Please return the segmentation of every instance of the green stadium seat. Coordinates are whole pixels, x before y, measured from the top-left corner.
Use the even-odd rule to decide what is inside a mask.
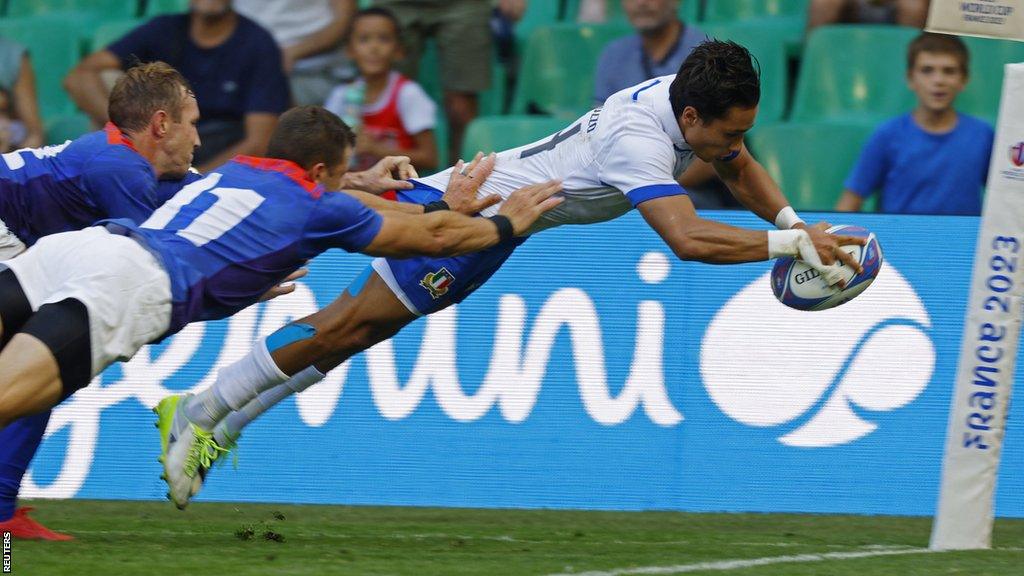
[[[562,9],[561,2],[553,0],[543,0],[539,1],[528,1],[527,8],[521,20],[515,24],[515,34],[519,44],[522,46],[536,28],[553,24],[558,22],[560,18]]]
[[[41,111],[44,116],[73,111],[73,106],[62,85],[63,78],[78,61],[81,55],[80,44],[80,24],[73,19],[51,16],[26,18],[8,18],[0,19],[0,36],[13,40],[28,48],[36,76],[37,92]]]
[[[809,37],[797,84],[792,117],[793,121],[832,121],[874,124],[881,120],[910,110],[914,104],[914,95],[906,86],[906,71],[905,56],[907,45],[920,32],[914,29],[893,26],[844,25],[819,28]]]
[[[527,144],[543,138],[565,128],[568,124],[566,120],[540,116],[522,116],[511,115],[507,116],[477,117],[467,129],[462,148],[462,158],[469,160],[477,151],[488,152],[498,152]]]
[[[704,16],[703,21],[710,23],[733,22],[756,19],[786,17],[806,18],[810,0],[705,0]]]
[[[578,115],[592,106],[594,85],[593,76],[597,61],[605,44],[614,39],[632,33],[628,25],[616,24],[594,26],[563,23],[539,28],[532,33],[522,58],[519,76],[512,107],[513,113],[521,114],[537,112],[569,117]]]
[[[145,17],[150,17],[163,14],[174,13],[182,13],[188,11],[188,0],[144,0],[145,4],[144,13]]]
[[[843,189],[843,183],[860,154],[862,146],[873,131],[873,127],[857,124],[783,123],[764,127],[752,132],[746,140],[751,152],[779,185],[796,210],[832,210]]]
[[[86,133],[92,130],[91,122],[86,115],[79,113],[74,113],[52,117],[45,122],[45,126],[46,140],[48,144],[60,144],[68,140],[73,140]]]
[[[755,27],[740,25],[714,24],[706,24],[701,27],[710,37],[725,40],[732,40],[746,47],[757,60],[761,71],[761,99],[757,121],[758,125],[781,121],[785,115],[787,102],[788,80],[788,69],[785,44],[782,38]]]
[[[762,34],[769,34],[783,40],[789,56],[800,57],[806,25],[806,18],[809,0],[706,0],[704,16],[704,21],[708,23],[728,23],[752,27]]]
[[[13,17],[21,17],[54,14],[83,13],[111,19],[126,19],[138,16],[140,7],[138,0],[7,0],[7,15]]]
[[[87,52],[89,53],[105,48],[115,41],[119,39],[135,28],[145,22],[144,20],[124,20],[118,21],[108,22],[97,27],[91,38],[88,41]]]
[[[685,22],[699,22],[701,3],[705,0],[679,0],[680,5],[678,12],[680,18]],[[627,22],[627,18],[623,8],[621,0],[606,0],[606,15],[609,23],[621,22],[623,23]],[[579,0],[570,0],[567,2],[564,19],[566,21],[575,21],[579,10]],[[552,0],[549,0],[552,5],[557,5],[558,3]]]
[[[997,119],[1005,64],[1024,62],[1024,43],[1012,41],[967,37],[963,38],[970,52],[970,71],[969,83],[956,102],[957,109],[965,113],[980,117],[994,124]]]

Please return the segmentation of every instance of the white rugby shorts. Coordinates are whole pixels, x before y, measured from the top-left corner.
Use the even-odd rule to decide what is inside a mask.
[[[102,227],[92,227],[78,231],[55,234],[42,238],[22,255],[4,263],[16,276],[33,310],[37,311],[42,305],[72,298],[81,301],[88,310],[93,377],[116,360],[128,360],[144,345],[160,337],[169,328],[171,312],[170,278],[153,254],[130,237],[112,234]]]

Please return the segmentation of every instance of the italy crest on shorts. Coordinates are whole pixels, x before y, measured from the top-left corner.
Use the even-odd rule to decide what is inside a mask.
[[[435,300],[448,293],[449,288],[456,278],[445,268],[443,267],[436,272],[429,273],[420,281],[420,285],[428,291]]]

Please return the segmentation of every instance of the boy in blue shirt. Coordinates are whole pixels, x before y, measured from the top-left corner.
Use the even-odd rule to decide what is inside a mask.
[[[981,211],[982,190],[985,184],[994,135],[992,128],[982,120],[957,112],[954,106],[955,97],[967,86],[969,51],[958,37],[929,33],[924,33],[915,39],[908,48],[908,85],[918,98],[914,111],[883,123],[870,138],[845,183],[845,189],[836,206],[837,211],[859,211],[865,199],[877,191],[881,192],[878,211],[886,213],[979,215]]]

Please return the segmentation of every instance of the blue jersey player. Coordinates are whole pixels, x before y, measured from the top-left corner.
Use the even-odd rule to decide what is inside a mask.
[[[821,224],[807,229],[766,172],[743,146],[743,136],[754,124],[759,98],[759,78],[748,50],[731,42],[708,41],[693,50],[676,75],[657,78],[612,95],[603,105],[546,139],[499,153],[493,174],[481,188],[481,193],[507,197],[508,192],[528,183],[554,179],[561,180],[563,203],[540,217],[528,234],[564,224],[586,224],[612,219],[636,208],[679,258],[721,264],[762,260],[785,255],[800,256],[833,284],[841,280],[837,260],[858,269],[857,263],[838,247],[842,244],[863,244],[863,240],[824,234]],[[220,450],[230,448],[242,427],[280,400],[322,379],[327,370],[390,336],[420,316],[438,311],[467,297],[499,268],[522,240],[518,238],[477,253],[446,258],[376,259],[367,275],[326,308],[259,341],[249,355],[219,371],[215,384],[189,400],[187,415],[195,429],[211,432]],[[763,231],[742,229],[701,218],[676,179],[695,157],[710,163],[742,203],[781,230]],[[183,451],[174,446],[167,448],[166,478],[173,494],[196,492],[201,485],[204,470],[174,456]],[[447,172],[418,180],[416,189],[400,193],[405,199],[422,202],[439,196],[438,183],[449,176]],[[191,487],[174,485],[179,479]]]
[[[50,234],[82,229],[103,218],[125,218],[140,223],[167,197],[174,194],[190,177],[185,177],[191,162],[194,147],[199,144],[195,126],[199,111],[185,79],[167,64],[155,63],[133,68],[117,82],[109,97],[110,122],[101,130],[60,145],[14,151],[0,156],[0,260],[9,260]],[[59,540],[71,538],[46,529],[27,516],[27,509],[14,510],[21,480],[44,434],[50,415],[48,411],[19,420],[0,433],[0,530],[11,532],[14,537]]]
[[[113,361],[129,359],[142,346],[176,332],[191,322],[224,318],[252,304],[309,259],[332,247],[382,256],[448,255],[486,249],[525,231],[543,213],[561,202],[551,197],[559,188],[555,182],[526,187],[508,198],[497,216],[476,219],[446,210],[413,216],[392,210],[379,215],[347,193],[326,191],[339,188],[354,142],[354,134],[340,119],[320,107],[301,107],[283,114],[267,148],[271,158],[238,157],[182,189],[140,224],[128,218],[107,220],[84,230],[46,236],[0,272],[0,317],[6,344],[0,352],[0,429],[15,419],[51,407],[87,383]],[[476,172],[452,178],[452,183],[469,186],[473,195],[483,175]],[[171,430],[169,418],[164,441],[184,432]],[[173,416],[175,406],[165,402],[160,406]]]

